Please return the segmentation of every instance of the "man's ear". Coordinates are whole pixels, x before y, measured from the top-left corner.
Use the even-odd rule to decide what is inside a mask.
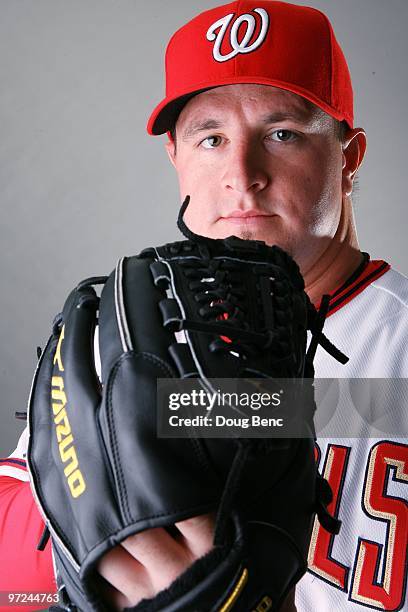
[[[176,167],[175,156],[176,158],[176,149],[174,141],[171,139],[165,143],[167,154],[170,160],[174,167]]]
[[[346,133],[343,145],[342,187],[343,195],[350,196],[352,192],[355,176],[363,160],[366,149],[366,136],[365,131],[361,128],[355,128],[350,130]]]

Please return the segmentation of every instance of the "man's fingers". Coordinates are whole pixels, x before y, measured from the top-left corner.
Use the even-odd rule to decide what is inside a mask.
[[[195,558],[198,558],[203,556],[210,551],[213,546],[213,541],[215,518],[215,513],[203,515],[195,517],[176,523],[176,527],[182,535],[184,544]]]
[[[178,542],[163,528],[153,528],[129,537],[121,543],[128,553],[129,553],[143,565],[148,573],[156,591],[162,590],[168,586],[195,561],[188,548],[184,547]]]
[[[127,605],[134,605],[143,598],[151,597],[155,595],[155,591],[150,579],[149,574],[144,566],[121,546],[116,546],[104,555],[100,560],[98,566],[98,571],[109,584],[126,597],[128,601]],[[121,597],[116,593],[112,592],[115,603],[119,603]]]
[[[176,524],[176,533],[175,538],[163,528],[155,528],[144,531],[127,538],[103,556],[98,565],[98,571],[106,581],[102,589],[108,600],[119,610],[125,607],[136,605],[141,599],[153,597],[160,591],[166,588],[198,558],[206,554],[213,546],[214,514],[207,514],[181,521]]]

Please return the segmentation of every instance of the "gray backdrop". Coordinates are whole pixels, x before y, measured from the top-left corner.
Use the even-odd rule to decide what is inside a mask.
[[[0,269],[1,273],[0,320],[0,457],[12,450],[23,425],[14,419],[14,410],[24,410],[36,361],[35,346],[45,344],[52,319],[59,310],[68,291],[83,277],[111,272],[119,255],[133,254],[145,246],[178,237],[174,221],[179,205],[178,184],[164,149],[165,137],[149,137],[145,130],[146,119],[164,92],[163,71],[164,50],[171,33],[196,14],[221,2],[209,0],[0,0]],[[406,274],[408,270],[406,184],[408,131],[405,119],[407,106],[408,4],[406,0],[299,0],[299,4],[312,4],[328,14],[349,62],[355,89],[356,124],[364,127],[368,134],[368,150],[355,203],[361,246],[374,257],[384,258]]]

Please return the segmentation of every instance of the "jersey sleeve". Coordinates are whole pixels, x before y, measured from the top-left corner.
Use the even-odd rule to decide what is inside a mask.
[[[43,551],[37,551],[37,545],[41,538],[44,528],[44,523],[35,503],[30,488],[25,460],[25,450],[26,435],[24,431],[16,449],[9,457],[0,460],[0,591],[1,595],[0,611],[27,612],[47,608],[50,604],[19,605],[8,606],[6,602],[7,593],[56,593],[57,589],[54,578],[51,547],[50,539]]]

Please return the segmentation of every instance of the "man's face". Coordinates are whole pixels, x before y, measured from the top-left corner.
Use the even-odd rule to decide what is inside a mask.
[[[336,135],[332,118],[299,96],[271,86],[246,84],[240,85],[236,84],[215,88],[195,96],[184,107],[177,121],[177,149],[175,154],[173,143],[167,143],[168,153],[177,171],[182,200],[188,193],[191,199],[185,217],[186,224],[195,232],[213,238],[222,238],[233,234],[242,238],[262,240],[271,245],[277,244],[289,252],[302,268],[309,267],[324,251],[336,233],[342,210],[342,147]]]

